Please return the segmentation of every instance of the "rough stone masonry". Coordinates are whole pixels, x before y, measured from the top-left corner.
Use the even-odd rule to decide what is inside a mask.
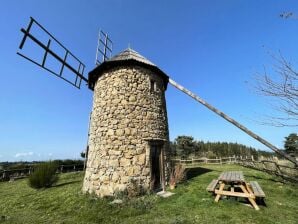
[[[93,107],[90,122],[89,138],[88,143],[89,150],[86,171],[83,186],[83,191],[96,194],[101,197],[114,195],[118,192],[124,191],[132,187],[136,184],[147,190],[151,189],[152,176],[151,145],[158,143],[161,147],[162,155],[160,159],[161,168],[161,172],[164,172],[164,182],[168,178],[169,158],[168,147],[169,149],[169,137],[167,115],[165,97],[165,92],[167,85],[167,76],[152,63],[131,49],[127,49],[118,55],[103,63],[89,73],[89,87],[94,88]]]

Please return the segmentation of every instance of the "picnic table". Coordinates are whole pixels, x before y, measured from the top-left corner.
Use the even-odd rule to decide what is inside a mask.
[[[247,198],[248,200],[256,210],[260,210],[256,202],[256,199],[259,198],[264,199],[265,195],[262,189],[258,183],[259,182],[253,181],[249,183],[245,181],[242,171],[228,171],[220,174],[220,175],[217,180],[212,180],[210,184],[208,185],[207,190],[207,191],[212,192],[216,195],[215,198],[215,202],[218,202],[221,197],[224,196],[230,196]]]

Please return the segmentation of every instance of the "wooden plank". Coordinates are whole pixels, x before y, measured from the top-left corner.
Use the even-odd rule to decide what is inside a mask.
[[[238,178],[242,180],[240,181],[245,181],[244,176],[242,171],[240,171],[240,178]]]
[[[255,201],[255,199],[250,196],[249,198],[248,196],[248,199],[253,206],[256,210],[259,210],[259,208]],[[240,187],[244,193],[246,193],[250,195],[246,189],[243,185],[240,185]],[[254,198],[254,195],[253,196]]]
[[[183,92],[191,97],[195,100],[203,105],[215,113],[234,125],[246,133],[271,149],[278,154],[282,156],[293,163],[297,166],[298,166],[298,161],[296,161],[296,158],[294,158],[289,155],[276,147],[272,144],[267,141],[248,129],[244,126],[221,111],[214,107],[210,104],[184,87],[177,83],[173,80],[169,78],[169,83],[179,90]]]
[[[213,179],[206,189],[206,190],[210,192],[214,192],[215,189],[218,182],[218,180],[214,179]]]
[[[231,182],[231,172],[227,172],[227,181]]]
[[[244,180],[243,173],[240,171],[226,171],[228,172],[224,172],[220,174],[219,179],[220,180],[222,180],[229,183],[232,182],[244,182]]]
[[[216,193],[218,197],[218,195],[233,196],[238,197],[250,198],[254,198],[254,195],[253,194],[249,194],[247,191],[246,193],[240,192],[235,192],[222,190],[218,189],[220,190],[215,190],[215,195]]]
[[[250,194],[254,194],[252,190],[253,189],[251,189],[249,184],[245,182],[245,185],[247,190]]]
[[[224,172],[222,172],[219,177],[219,180],[223,180]]]
[[[263,198],[265,197],[265,193],[264,192],[258,183],[259,182],[253,181],[251,181],[250,184],[251,188],[252,186],[253,193],[254,193],[256,197],[260,197]]]
[[[221,196],[222,195],[218,194],[217,193],[216,194],[217,190],[215,190],[216,195],[217,194],[215,200],[215,202],[218,202]],[[223,183],[220,184],[219,192],[223,191],[225,184]]]

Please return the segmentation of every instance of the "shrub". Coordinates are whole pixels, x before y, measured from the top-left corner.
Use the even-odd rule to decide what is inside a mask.
[[[39,189],[40,188],[45,188],[50,187],[55,183],[58,181],[58,177],[56,174],[57,169],[58,167],[57,163],[52,162],[50,161],[51,162],[46,162],[38,164],[34,169],[33,173],[29,176],[29,185],[33,188]]]
[[[186,175],[185,167],[184,166],[180,164],[176,164],[171,170],[170,174],[170,178],[169,183],[170,185],[174,186],[179,183],[183,181],[185,179]]]

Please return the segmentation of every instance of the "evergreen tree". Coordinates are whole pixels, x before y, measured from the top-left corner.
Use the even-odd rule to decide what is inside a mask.
[[[296,133],[293,133],[289,134],[289,136],[285,137],[285,142],[284,147],[286,152],[291,155],[294,156],[298,155],[298,135]]]

